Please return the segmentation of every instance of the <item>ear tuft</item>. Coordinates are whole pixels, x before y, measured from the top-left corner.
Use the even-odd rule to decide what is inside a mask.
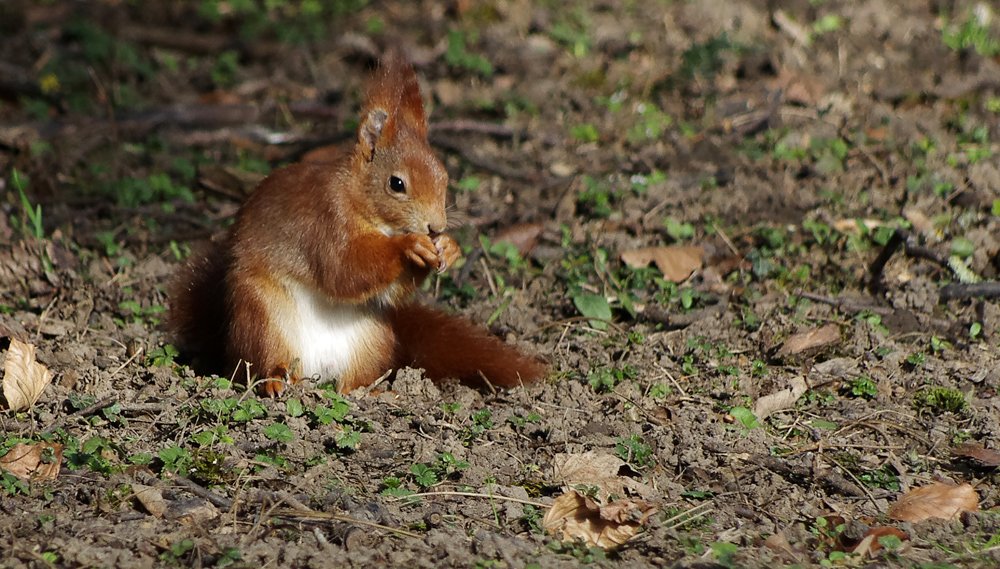
[[[389,115],[386,110],[379,108],[373,108],[366,116],[359,130],[359,143],[367,161],[371,161],[373,157],[375,148],[378,141],[381,136]]]

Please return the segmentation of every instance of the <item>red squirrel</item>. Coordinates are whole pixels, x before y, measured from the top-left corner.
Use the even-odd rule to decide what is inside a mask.
[[[221,355],[231,370],[247,361],[253,374],[266,379],[261,392],[272,397],[283,392],[285,380],[293,384],[303,377],[337,378],[341,394],[371,384],[390,370],[405,366],[422,367],[433,381],[453,377],[469,382],[509,386],[536,381],[546,373],[546,365],[493,337],[469,321],[414,302],[411,295],[432,270],[445,271],[462,256],[458,244],[445,233],[448,173],[428,145],[423,103],[413,67],[397,48],[388,51],[368,84],[356,144],[331,162],[298,163],[277,170],[263,180],[239,211],[228,233],[204,252],[192,256],[171,284],[168,324],[183,348]]]

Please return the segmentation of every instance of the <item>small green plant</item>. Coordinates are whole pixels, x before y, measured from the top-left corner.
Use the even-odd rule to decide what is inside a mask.
[[[581,564],[588,565],[603,561],[607,558],[604,551],[597,547],[588,547],[581,539],[573,542],[565,542],[554,540],[547,543],[546,546],[556,554],[567,555],[573,557]]]
[[[30,495],[30,490],[27,484],[16,477],[16,476],[5,470],[0,469],[0,487],[5,491],[7,495],[12,496],[20,492],[25,495]]]
[[[943,387],[929,387],[931,388],[919,391],[914,395],[914,407],[919,411],[927,411],[933,414],[938,414],[946,412],[954,413],[958,413],[965,409],[967,402],[963,393],[960,391]]]
[[[291,430],[287,425],[280,423],[273,423],[264,429],[263,434],[269,439],[280,442],[289,442],[294,439],[294,435]]]
[[[618,193],[612,188],[610,180],[598,179],[588,175],[584,175],[583,180],[585,188],[579,195],[579,202],[586,207],[596,216],[602,218],[607,218],[613,213],[612,203],[618,199]]]
[[[403,486],[403,480],[397,477],[390,477],[383,479],[382,484],[384,487],[381,493],[383,495],[401,498],[413,494],[413,492]]]
[[[899,484],[898,475],[893,471],[891,466],[887,465],[881,468],[873,470],[868,470],[858,469],[856,473],[859,479],[869,487],[885,489],[895,491],[899,491]]]
[[[658,383],[651,386],[648,393],[650,397],[659,399],[665,397],[671,393],[670,387],[663,383]]]
[[[442,453],[437,455],[437,462],[431,465],[416,463],[411,465],[409,469],[409,474],[414,483],[423,488],[429,488],[448,478],[454,474],[469,467],[469,462],[456,460],[451,453]]]
[[[615,437],[615,452],[618,457],[625,462],[638,467],[644,467],[650,465],[652,461],[652,449],[642,441],[641,437],[636,434],[632,434],[626,439],[619,437]]]
[[[183,476],[187,474],[188,469],[192,462],[192,458],[189,452],[185,449],[176,445],[174,445],[160,451],[158,456],[166,469],[174,472]]]
[[[72,449],[64,453],[67,465],[72,471],[86,467],[93,472],[102,474],[107,476],[121,471],[121,467],[112,465],[109,457],[125,455],[117,445],[105,437],[93,436],[81,445],[74,440],[67,440],[67,447]]]
[[[465,34],[461,30],[453,29],[448,31],[448,45],[445,55],[445,61],[450,65],[467,69],[488,77],[493,74],[493,68],[491,63],[486,59],[480,55],[472,54],[467,51]]]
[[[708,545],[713,552],[713,556],[719,564],[726,568],[736,568],[736,563],[735,558],[739,547],[735,544],[724,542],[714,542]]]
[[[935,336],[933,336],[930,341],[930,345],[933,352],[936,353],[941,352],[947,349],[951,349],[952,347],[951,343],[945,340],[943,340]]]
[[[834,14],[827,14],[813,23],[813,31],[818,34],[821,34],[839,30],[843,25],[843,18]]]
[[[132,314],[132,322],[138,322],[148,326],[156,327],[160,324],[158,316],[166,312],[165,306],[153,304],[144,309],[136,300],[127,300],[119,303],[119,309]],[[118,319],[114,319],[118,325],[125,328],[125,320]]]
[[[190,539],[183,539],[183,540],[173,543],[168,550],[160,554],[160,559],[172,565],[184,565],[194,553],[193,551],[195,546],[194,541]]]
[[[653,103],[643,102],[636,104],[635,111],[638,117],[635,124],[628,131],[625,138],[631,143],[636,144],[652,140],[658,140],[663,134],[672,124],[672,120],[671,116],[664,113]]]
[[[414,464],[410,466],[409,471],[414,482],[423,488],[429,488],[438,483],[438,479],[435,470],[430,466],[423,464]]]
[[[906,362],[912,366],[919,367],[925,365],[927,360],[927,355],[923,352],[914,352],[906,357]]]
[[[588,143],[597,142],[599,139],[599,134],[596,128],[593,124],[588,123],[571,126],[570,133],[573,138],[580,142]]]
[[[171,366],[175,365],[174,358],[179,355],[179,351],[171,344],[167,344],[162,347],[148,353],[147,365],[154,366]]]
[[[489,410],[484,408],[473,413],[471,417],[472,424],[458,433],[459,438],[462,440],[464,445],[468,446],[477,439],[494,426],[492,419],[492,415]]]
[[[507,418],[507,420],[516,431],[522,431],[527,423],[536,423],[541,420],[541,416],[536,413],[530,413],[525,417],[521,417],[516,415],[512,415]]]
[[[631,365],[625,364],[620,369],[604,367],[594,368],[588,374],[587,379],[588,383],[595,392],[599,394],[612,392],[615,386],[623,381],[633,379],[637,377],[637,373]]]
[[[943,27],[941,31],[943,43],[952,50],[959,51],[972,48],[979,54],[986,57],[991,57],[1000,54],[1000,38],[994,37],[989,24],[989,13],[983,14],[977,9],[968,11],[966,19],[960,26],[947,25]],[[984,3],[982,6],[988,11],[988,7]]]
[[[692,223],[686,222],[679,222],[669,218],[664,220],[665,228],[668,234],[677,241],[682,241],[692,239],[695,235],[695,229]]]
[[[31,225],[31,234],[36,240],[40,240],[44,238],[44,230],[42,224],[42,210],[40,204],[32,207],[24,191],[28,183],[28,179],[17,170],[13,169],[11,175],[11,184],[18,192],[25,212]]]
[[[116,197],[119,205],[123,207],[134,207],[150,203],[167,202],[177,199],[181,199],[189,203],[194,203],[194,195],[187,186],[174,184],[169,175],[161,172],[145,178],[123,178],[107,187],[107,191]],[[172,206],[167,205],[168,210]]]
[[[869,310],[866,310],[859,313],[855,316],[855,321],[866,322],[876,330],[886,334],[887,330],[882,323],[882,316]]]
[[[520,519],[527,527],[532,532],[537,534],[544,535],[545,531],[542,527],[542,521],[544,513],[541,509],[532,505],[528,504],[524,506],[524,514]]]
[[[455,188],[462,192],[474,192],[479,190],[482,182],[478,177],[472,176],[466,176],[455,183]]]
[[[874,398],[878,393],[878,387],[866,374],[861,376],[848,380],[847,385],[851,395],[854,397],[858,397],[870,400]]]
[[[742,47],[728,39],[727,34],[724,32],[719,35],[711,38],[704,43],[694,45],[682,53],[682,64],[678,74],[681,79],[687,81],[692,81],[699,77],[711,79],[722,69],[723,63],[722,54],[727,51],[741,51]]]
[[[558,21],[553,24],[549,33],[552,39],[566,46],[577,57],[582,57],[586,55],[591,47],[592,41],[584,25],[582,18],[576,17],[568,21],[562,20]]]
[[[976,340],[975,339],[979,338],[982,333],[982,324],[979,322],[973,322],[970,326],[969,335],[970,339]]]
[[[583,316],[590,318],[587,323],[595,330],[603,331],[607,329],[608,323],[612,318],[611,308],[605,296],[593,294],[579,294],[572,298],[575,306]]]
[[[744,433],[745,433],[752,429],[761,427],[761,425],[754,414],[747,407],[739,406],[730,408],[729,413],[741,426]]]

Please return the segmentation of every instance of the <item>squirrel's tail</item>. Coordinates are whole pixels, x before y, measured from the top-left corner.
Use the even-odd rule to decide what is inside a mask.
[[[491,385],[511,387],[536,381],[544,377],[548,366],[536,358],[523,354],[513,347],[492,336],[485,330],[466,319],[415,303],[410,303],[390,310],[391,325],[396,336],[396,367],[409,366],[425,369],[427,377],[436,381],[451,377],[457,378],[468,384],[482,385],[484,377]]]
[[[177,271],[168,287],[168,297],[170,301],[167,314],[167,326],[179,348],[188,351],[197,351],[205,357],[204,363],[212,366],[213,370],[222,365],[225,352],[226,329],[228,320],[225,299],[225,277],[230,261],[229,248],[223,239],[196,250],[185,264]]]

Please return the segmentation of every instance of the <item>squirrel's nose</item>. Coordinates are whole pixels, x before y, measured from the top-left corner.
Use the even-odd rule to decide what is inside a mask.
[[[445,216],[441,215],[439,218],[433,219],[428,222],[428,226],[430,233],[434,234],[441,233],[447,228],[447,222]]]

